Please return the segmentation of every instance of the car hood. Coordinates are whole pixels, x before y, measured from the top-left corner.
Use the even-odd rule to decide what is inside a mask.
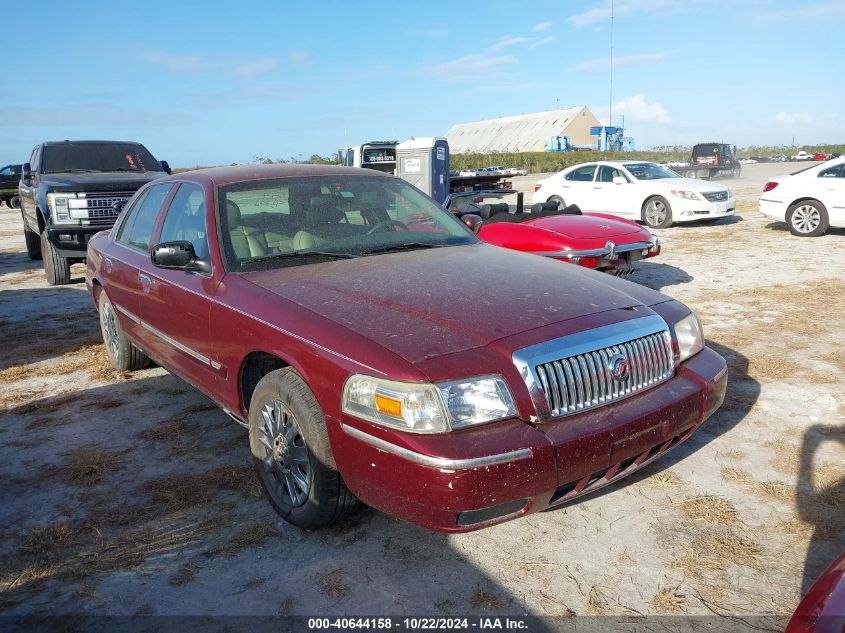
[[[85,191],[135,191],[148,182],[166,176],[166,172],[151,171],[143,173],[114,172],[78,173],[69,172],[65,173],[46,174],[40,178],[41,183],[47,185],[54,191],[66,191],[70,192]]]
[[[555,261],[486,244],[479,244],[394,253],[242,274],[249,281],[367,338],[413,363],[486,345],[496,340],[566,320],[615,309],[641,305],[641,301],[617,289],[596,281],[594,272]],[[657,302],[667,298],[652,291],[648,296]]]
[[[522,224],[533,226],[575,239],[614,238],[629,235],[642,235],[646,240],[650,237],[647,231],[635,223],[622,219],[586,214],[581,215],[560,215],[541,218],[526,221]]]
[[[677,178],[670,178],[642,181],[637,182],[646,186],[653,186],[664,189],[687,189],[699,192],[730,191],[727,187],[721,184],[705,180],[690,178],[679,177]]]

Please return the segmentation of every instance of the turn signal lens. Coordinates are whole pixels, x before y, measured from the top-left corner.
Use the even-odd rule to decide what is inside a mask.
[[[385,396],[377,393],[374,398],[377,410],[382,413],[396,417],[402,417],[402,402],[398,400],[391,398]]]
[[[777,187],[779,183],[777,182],[767,182],[764,187],[763,192],[767,192],[772,190]]]
[[[537,192],[542,186],[542,184],[538,183],[537,182],[534,186],[534,192]]]

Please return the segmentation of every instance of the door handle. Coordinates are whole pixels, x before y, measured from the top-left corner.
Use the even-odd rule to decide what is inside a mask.
[[[142,273],[138,275],[138,280],[144,285],[151,286],[155,284],[154,280],[149,277],[148,275]]]

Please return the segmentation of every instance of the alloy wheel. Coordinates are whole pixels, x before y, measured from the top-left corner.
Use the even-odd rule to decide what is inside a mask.
[[[647,204],[645,214],[648,224],[655,226],[663,223],[666,218],[666,207],[664,203],[658,200],[652,200]]]
[[[819,226],[821,222],[821,215],[818,209],[812,205],[805,204],[800,206],[795,209],[792,215],[792,223],[795,229],[801,233],[810,233],[816,230]]]
[[[267,472],[275,482],[278,494],[294,507],[302,506],[308,499],[312,478],[312,471],[309,455],[309,451],[299,425],[290,410],[279,400],[274,399],[267,402],[261,409],[261,423],[258,439],[265,452],[262,462]]]
[[[109,354],[112,359],[117,359],[119,354],[118,332],[115,313],[110,302],[106,301],[103,303],[101,317],[102,331]]]

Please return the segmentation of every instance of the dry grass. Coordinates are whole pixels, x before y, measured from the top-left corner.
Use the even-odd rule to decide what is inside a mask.
[[[721,467],[721,476],[726,481],[737,484],[747,491],[761,497],[787,502],[795,499],[796,492],[794,487],[785,482],[774,480],[758,481],[748,472],[738,468],[730,467]]]
[[[475,591],[471,594],[470,601],[473,609],[498,610],[503,607],[501,600],[495,595],[487,591],[479,589]]]
[[[587,595],[586,609],[589,614],[596,615],[603,615],[608,607],[608,599],[598,586],[593,585]]]
[[[210,556],[220,555],[227,556],[233,556],[246,549],[252,548],[260,545],[269,538],[279,538],[280,534],[273,525],[265,521],[257,521],[246,524],[235,532],[224,542],[217,544],[205,552]]]
[[[252,467],[243,465],[218,467],[205,472],[175,475],[144,482],[142,488],[151,498],[153,504],[163,511],[174,511],[210,502],[222,489],[242,492],[243,496],[257,497],[262,495]]]
[[[663,470],[643,480],[642,483],[649,486],[664,489],[676,488],[684,485],[683,481],[674,471],[668,470]]]
[[[828,363],[835,366],[844,371],[845,371],[845,350],[839,349],[828,353],[821,356],[821,359]]]
[[[713,524],[724,525],[730,525],[738,520],[737,510],[731,502],[721,497],[713,495],[688,497],[678,504],[678,508],[683,517],[696,521],[706,521]]]
[[[686,606],[686,596],[680,592],[678,587],[671,589],[661,589],[650,601],[653,608],[659,613],[667,614],[670,613],[679,613],[684,611]]]
[[[795,365],[794,361],[779,354],[760,354],[749,357],[748,375],[755,378],[761,379],[778,380],[793,377],[795,372]]]
[[[790,475],[794,475],[798,473],[800,462],[800,446],[782,439],[777,439],[764,442],[763,446],[774,450],[774,457],[771,461],[773,468],[779,472]]]
[[[317,576],[317,584],[319,589],[322,594],[338,602],[346,598],[349,594],[350,588],[349,584],[346,579],[344,569],[335,569]]]
[[[672,565],[692,578],[705,579],[708,573],[724,571],[730,565],[745,566],[755,568],[759,566],[763,550],[756,542],[732,529],[707,529],[692,537],[685,543],[684,550],[673,559]]]
[[[737,449],[731,449],[719,452],[719,455],[729,460],[735,461],[739,461],[743,460],[745,456],[744,452]]]
[[[179,567],[171,576],[169,581],[171,585],[178,586],[192,582],[201,568],[196,563],[186,563]]]
[[[74,529],[67,522],[61,522],[44,527],[31,530],[25,542],[21,545],[20,550],[23,553],[49,558],[59,549],[66,546],[72,540],[74,533]]]
[[[123,466],[123,458],[118,454],[94,448],[86,448],[66,454],[66,460],[64,466],[70,480],[75,483],[88,485],[99,482],[109,473]]]

